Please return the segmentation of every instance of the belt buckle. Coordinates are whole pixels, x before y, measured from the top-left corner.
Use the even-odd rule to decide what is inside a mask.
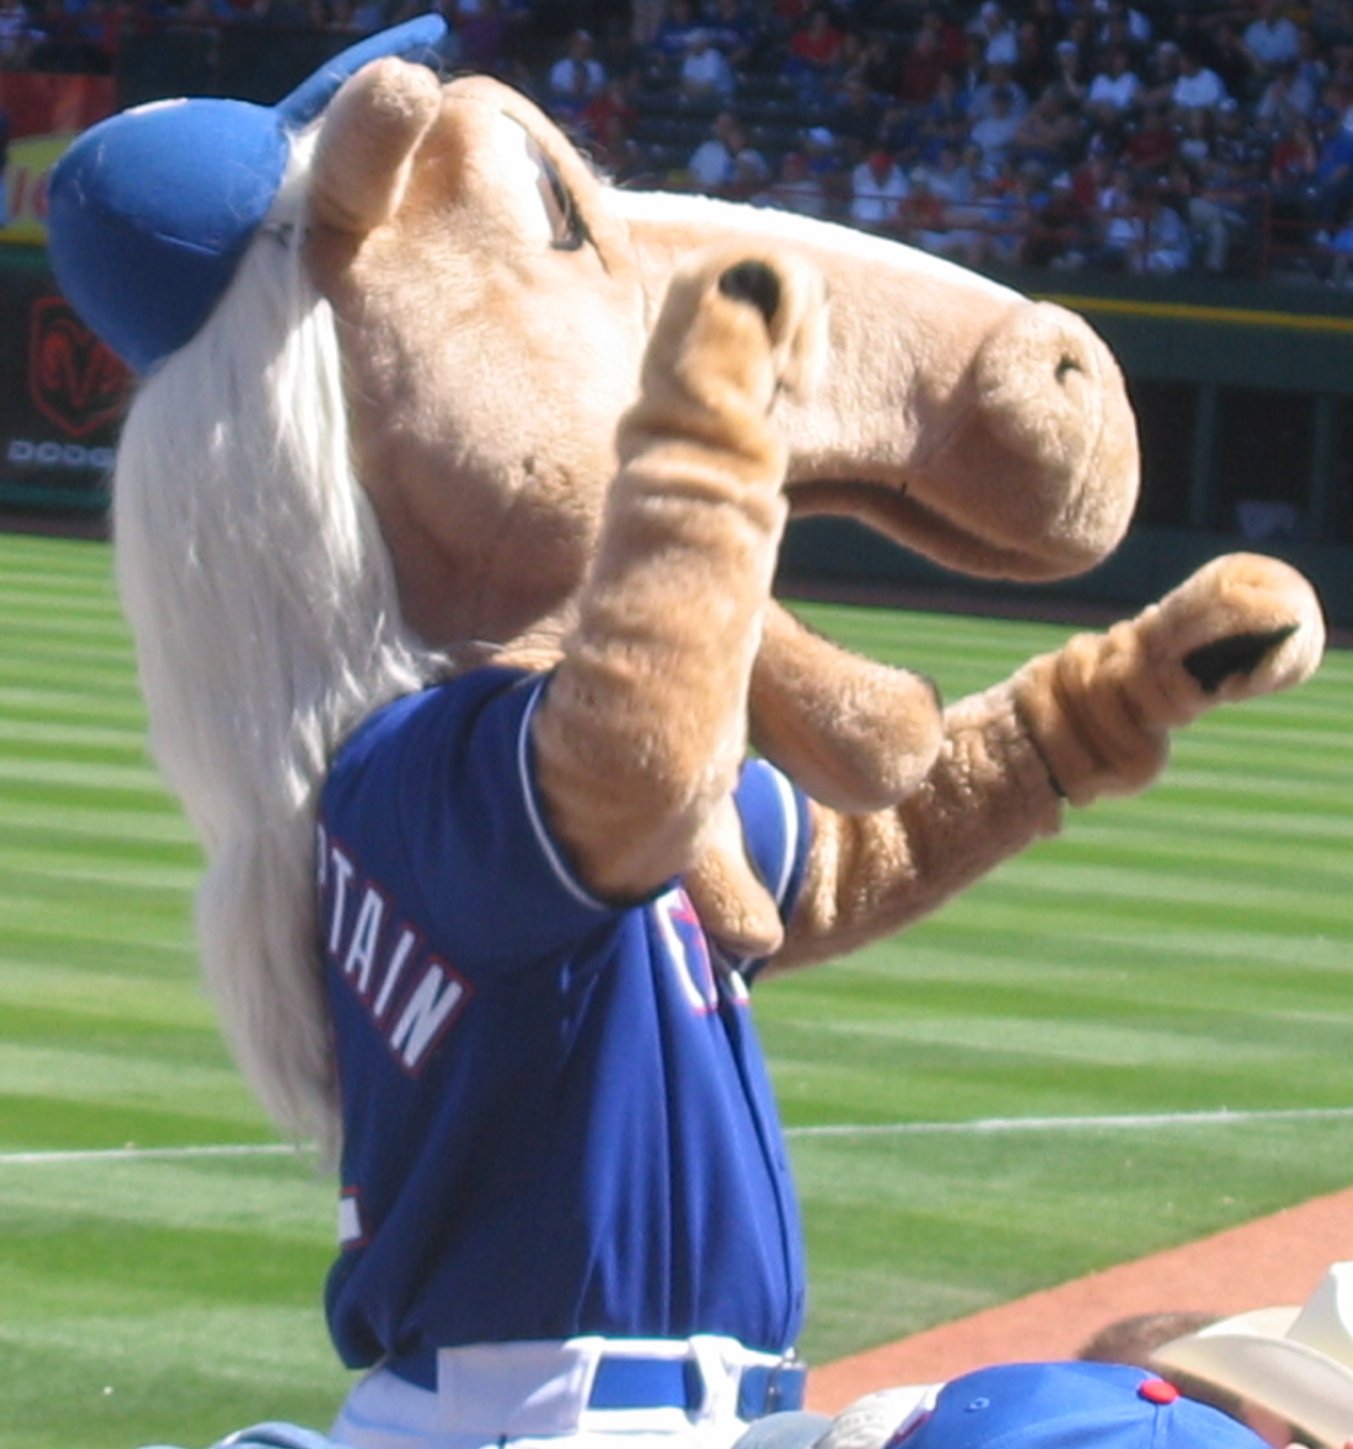
[[[770,1365],[753,1365],[744,1369],[740,1378],[738,1401],[739,1417],[748,1421],[784,1411],[802,1407],[805,1369],[792,1350],[777,1363]]]

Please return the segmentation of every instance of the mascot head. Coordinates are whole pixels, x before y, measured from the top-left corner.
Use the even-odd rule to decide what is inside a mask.
[[[189,811],[210,856],[199,921],[207,974],[241,1063],[273,1113],[299,1133],[325,1133],[332,1122],[327,1037],[313,942],[310,835],[315,794],[336,741],[373,706],[466,662],[491,657],[549,664],[571,624],[617,465],[616,425],[635,397],[646,349],[674,273],[704,248],[798,254],[824,277],[830,299],[821,383],[781,402],[790,514],[848,514],[941,564],[973,574],[1039,581],[1090,568],[1120,540],[1136,498],[1138,459],[1133,417],[1115,361],[1081,319],[909,248],[827,223],[689,196],[625,192],[608,184],[532,103],[489,78],[437,75],[441,20],[426,18],[362,42],[272,109],[216,99],[162,103],[121,114],[84,135],[61,161],[51,183],[51,253],[60,282],[80,312],[141,376],[119,454],[114,491],[120,586],[135,631],[156,756]],[[753,689],[752,737],[770,753],[789,753],[804,784],[868,793],[870,768],[837,771],[823,742],[758,713]],[[776,673],[840,688],[852,668],[772,612],[765,633]],[[908,780],[936,749],[935,700],[925,694]]]

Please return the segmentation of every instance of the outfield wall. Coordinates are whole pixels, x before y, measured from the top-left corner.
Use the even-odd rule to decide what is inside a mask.
[[[1287,558],[1313,578],[1333,623],[1353,627],[1353,296],[1316,288],[1217,284],[1204,292],[1111,278],[1074,278],[1074,286],[1052,293],[1042,273],[1006,278],[1023,290],[1058,300],[1084,313],[1105,336],[1122,362],[1139,418],[1143,451],[1143,494],[1131,535],[1111,560],[1084,578],[1036,591],[980,583],[975,591],[998,600],[1040,597],[1133,606],[1159,595],[1203,561],[1227,549],[1252,547]],[[124,369],[76,318],[55,288],[41,247],[0,245],[0,505],[100,511],[107,505],[107,474],[129,379]],[[943,587],[951,576],[877,542],[850,525],[818,521],[794,526],[785,554],[786,575],[804,581]]]

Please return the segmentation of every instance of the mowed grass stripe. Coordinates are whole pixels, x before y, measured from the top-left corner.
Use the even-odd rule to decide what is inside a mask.
[[[810,1323],[809,1361],[827,1361],[863,1341],[875,1343],[1218,1230],[1235,1222],[1240,1202],[1247,1217],[1287,1206],[1293,1185],[1308,1186],[1313,1162],[1348,1150],[1348,1125],[1334,1124],[1254,1124],[1218,1132],[1051,1134],[1040,1142],[1023,1136],[985,1139],[976,1152],[965,1139],[898,1140],[888,1147],[846,1138],[794,1142],[793,1156],[809,1203]],[[1134,1252],[1126,1255],[1112,1223],[1119,1218],[1135,1221]]]

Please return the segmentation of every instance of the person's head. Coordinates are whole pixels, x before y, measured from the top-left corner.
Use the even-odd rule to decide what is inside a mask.
[[[1217,1321],[1217,1314],[1198,1311],[1170,1311],[1170,1313],[1134,1313],[1124,1319],[1115,1319],[1086,1340],[1076,1352],[1076,1358],[1092,1364],[1135,1364],[1141,1368],[1156,1368],[1152,1356],[1162,1344],[1202,1329]],[[1186,1375],[1170,1374],[1170,1381],[1189,1396],[1233,1415],[1239,1413],[1240,1402],[1235,1395],[1222,1390],[1213,1390]]]
[[[1240,1397],[1245,1420],[1278,1449],[1293,1443],[1343,1449],[1353,1427],[1353,1262],[1333,1263],[1304,1305],[1254,1309],[1209,1323],[1159,1345],[1155,1358],[1169,1374],[1185,1373],[1215,1390]]]
[[[781,167],[781,179],[787,182],[795,183],[800,182],[807,178],[809,174],[809,165],[808,158],[803,151],[790,151],[783,156]]]

